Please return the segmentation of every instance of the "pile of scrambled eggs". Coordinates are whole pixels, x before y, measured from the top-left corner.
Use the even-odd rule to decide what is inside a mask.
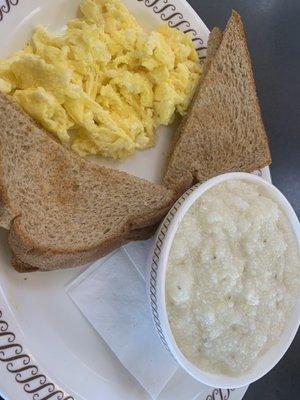
[[[61,35],[53,35],[40,25],[36,28],[30,43],[25,49],[12,55],[9,59],[0,62],[0,90],[11,95],[23,108],[29,114],[50,132],[57,136],[62,143],[69,144],[73,150],[83,156],[89,154],[97,154],[105,157],[122,158],[131,154],[137,149],[144,149],[155,145],[155,130],[160,124],[169,125],[176,111],[184,115],[195,90],[201,72],[197,54],[189,37],[180,32],[165,25],[149,33],[145,32],[126,8],[117,0],[82,0],[80,6],[82,16],[69,22],[66,31]]]

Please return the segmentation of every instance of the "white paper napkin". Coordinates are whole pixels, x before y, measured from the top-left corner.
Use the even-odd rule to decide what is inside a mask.
[[[68,294],[94,328],[105,341],[123,365],[147,391],[152,399],[163,400],[199,400],[223,397],[223,393],[216,394],[217,389],[210,388],[193,379],[181,368],[177,365],[171,356],[164,348],[155,330],[152,320],[146,292],[145,278],[148,254],[153,243],[153,239],[141,242],[133,242],[121,248],[110,255],[94,263],[66,288]],[[230,393],[230,397],[225,392],[224,397],[230,400],[240,400],[247,389],[242,388]]]
[[[87,319],[106,342],[124,366],[137,380],[145,389],[153,399],[171,399],[176,392],[176,400],[193,400],[207,387],[189,377],[177,364],[163,346],[155,330],[152,320],[146,292],[145,276],[146,270],[146,260],[153,242],[152,239],[144,242],[133,242],[123,247],[109,256],[93,264],[66,288],[69,295]],[[183,389],[185,384],[189,390],[174,390],[179,380]]]

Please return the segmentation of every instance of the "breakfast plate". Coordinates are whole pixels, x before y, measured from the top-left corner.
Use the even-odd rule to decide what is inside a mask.
[[[65,287],[87,268],[55,271],[49,273],[19,274],[10,267],[10,256],[7,246],[6,232],[1,231],[0,262],[0,392],[6,399],[61,400],[96,400],[100,398],[111,399],[148,399],[147,395],[128,372],[124,369],[102,340],[84,318],[65,292]],[[0,0],[0,33],[3,40],[0,47],[0,57],[3,58],[24,45],[29,38],[32,30],[38,24],[42,24],[52,31],[59,32],[70,18],[75,17],[79,4],[78,0],[46,0],[42,2],[38,0]],[[190,35],[201,60],[205,57],[205,52],[209,31],[195,11],[183,0],[124,0],[123,2],[146,29],[151,29],[163,22],[175,29],[179,29]],[[159,182],[171,136],[176,126],[175,122],[173,126],[160,128],[157,147],[138,153],[122,163],[105,161],[105,165],[109,165],[154,182]],[[241,399],[246,389],[232,390],[224,390],[205,387],[199,400]],[[267,168],[264,175],[269,179],[269,173]]]

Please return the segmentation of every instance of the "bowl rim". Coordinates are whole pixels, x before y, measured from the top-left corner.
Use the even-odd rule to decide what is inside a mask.
[[[254,174],[239,172],[232,172],[213,177],[204,183],[196,185],[187,191],[174,205],[162,223],[158,231],[152,252],[149,259],[153,261],[153,254],[158,240],[160,240],[160,254],[157,262],[159,266],[157,270],[156,298],[160,325],[162,332],[159,331],[156,321],[154,321],[159,335],[165,346],[183,369],[194,378],[199,381],[210,386],[229,389],[242,387],[250,384],[259,379],[271,370],[280,360],[287,351],[297,332],[300,321],[300,296],[298,296],[295,307],[287,320],[285,328],[278,341],[269,349],[263,354],[259,356],[258,360],[250,370],[238,376],[231,376],[223,374],[211,373],[197,367],[186,358],[180,350],[173,336],[169,322],[166,306],[165,285],[168,256],[172,245],[175,234],[183,218],[193,203],[206,192],[213,187],[223,182],[231,180],[238,180],[255,182],[265,187],[269,192],[274,200],[279,204],[286,215],[291,225],[298,243],[298,247],[300,252],[300,224],[296,214],[292,207],[284,195],[272,184],[260,177]],[[166,220],[168,224],[163,239],[159,239],[162,228],[166,226]],[[149,275],[148,280],[148,285],[151,278]],[[269,355],[270,361],[267,360]]]

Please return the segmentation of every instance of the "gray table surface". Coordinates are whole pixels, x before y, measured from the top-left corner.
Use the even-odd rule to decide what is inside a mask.
[[[294,207],[299,217],[300,213],[300,43],[300,0],[188,0],[209,28],[216,26],[224,27],[232,9],[236,9],[242,15],[247,35],[249,48],[252,59],[258,95],[260,100],[263,117],[268,134],[273,162],[271,168],[273,182],[287,197]],[[268,374],[250,387],[243,400],[292,400],[300,399],[300,332],[287,353],[275,368]]]
[[[215,26],[224,27],[232,8],[236,9],[242,16],[247,34],[249,48],[252,58],[256,83],[264,120],[268,133],[273,161],[271,169],[273,182],[289,199],[299,216],[300,210],[300,82],[300,0],[188,0],[210,29]],[[300,332],[296,338],[286,355],[272,371],[249,388],[243,400],[296,400],[300,398]]]

